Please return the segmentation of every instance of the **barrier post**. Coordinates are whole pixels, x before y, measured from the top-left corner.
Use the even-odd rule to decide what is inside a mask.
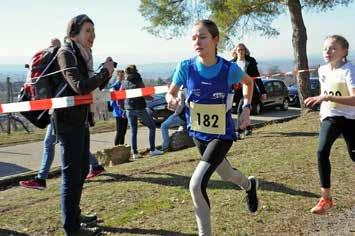
[[[11,86],[10,77],[7,77],[6,81],[7,95],[7,103],[11,103]],[[7,134],[11,134],[11,113],[8,113],[7,120]]]

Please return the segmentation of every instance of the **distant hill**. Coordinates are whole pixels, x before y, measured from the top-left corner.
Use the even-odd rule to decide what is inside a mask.
[[[277,66],[282,72],[286,72],[291,71],[294,69],[294,60],[290,58],[269,59],[267,60],[259,60],[256,58],[258,62],[258,67],[260,71],[265,73],[266,72],[272,67],[273,67]],[[317,55],[313,54],[309,54],[311,55],[308,55],[308,64],[310,68],[314,68],[319,66],[320,65],[324,64],[324,62],[323,58],[321,54]],[[355,51],[353,51],[349,53],[349,55],[348,60],[353,62],[354,64],[355,62]]]
[[[165,80],[171,76],[177,63],[158,63],[156,64],[145,64],[137,65],[137,69],[141,74],[144,79],[156,79],[160,78]],[[0,82],[4,82],[8,76],[13,81],[24,81],[27,73],[27,69],[22,65],[6,65],[0,64]],[[125,68],[126,65],[119,65],[118,67],[121,69]],[[94,65],[94,69],[98,69],[98,65]]]
[[[169,63],[140,64],[136,65],[138,69],[144,79],[156,79],[160,78],[166,80],[164,79],[170,78],[178,62],[171,62]],[[270,68],[274,68],[276,67],[283,72],[293,71],[294,65],[293,59],[289,58],[283,58],[271,59],[259,60],[256,58],[258,62],[258,66],[261,73],[265,73],[269,71]],[[24,65],[8,65],[0,64],[0,82],[5,81],[7,76],[11,77],[11,81],[24,81],[26,76],[27,71],[24,67]],[[324,63],[321,55],[308,55],[309,67],[313,68]],[[126,65],[119,65],[117,66],[121,69],[125,68]],[[353,56],[348,60],[355,62],[355,57]],[[354,56],[355,52],[354,51],[349,54]],[[98,69],[98,64],[93,67]]]
[[[26,75],[27,71],[24,65],[6,65],[0,64],[0,82],[3,81],[5,81],[7,77],[10,77],[12,81],[21,81],[25,80]]]

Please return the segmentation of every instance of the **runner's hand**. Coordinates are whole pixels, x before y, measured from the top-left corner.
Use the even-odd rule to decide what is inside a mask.
[[[166,94],[167,108],[168,109],[172,111],[175,111],[178,105],[180,100],[179,99],[179,98],[173,96],[172,94],[168,93]]]
[[[248,126],[250,126],[250,108],[244,108],[242,111],[241,115],[240,113],[240,126],[239,128],[243,130],[244,129]]]
[[[304,100],[304,103],[306,107],[312,107],[316,105],[316,104],[320,104],[321,102],[329,100],[328,99],[328,97],[323,95],[319,95],[321,96],[309,97],[308,98]]]

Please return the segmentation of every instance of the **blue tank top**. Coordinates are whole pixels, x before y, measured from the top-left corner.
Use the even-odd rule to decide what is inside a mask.
[[[224,61],[220,71],[215,77],[207,79],[203,77],[198,73],[194,58],[189,60],[188,72],[188,76],[186,84],[187,90],[187,99],[186,101],[188,105],[186,109],[187,126],[189,133],[189,135],[203,141],[209,141],[213,139],[232,140],[236,140],[235,129],[231,113],[231,109],[227,109],[228,94],[232,94],[232,90],[228,83],[228,75],[231,64],[232,63],[222,58],[219,58]],[[211,104],[219,105],[224,105],[225,110],[224,115],[225,121],[224,133],[216,134],[217,133],[202,132],[192,126],[191,118],[193,113],[190,107],[191,103],[199,105],[200,104],[209,110],[208,104],[212,108],[207,113],[208,114],[198,113],[198,115],[194,114],[193,119],[198,119],[198,123],[203,126],[205,125],[210,127],[217,123],[217,118],[221,118],[213,114],[212,107]]]

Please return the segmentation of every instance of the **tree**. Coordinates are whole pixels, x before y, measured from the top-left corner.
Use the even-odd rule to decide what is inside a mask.
[[[165,85],[167,84],[166,81],[165,81],[160,77],[159,77],[156,82],[157,87],[158,86]]]
[[[165,0],[141,0],[139,10],[144,18],[148,20],[150,24],[144,28],[154,35],[161,37],[170,38],[182,35],[191,25],[195,20],[203,18],[209,18],[215,21],[218,25],[221,31],[221,43],[219,46],[222,50],[231,47],[236,39],[248,31],[258,31],[263,36],[271,37],[280,34],[277,30],[271,26],[271,22],[282,13],[288,10],[290,17],[293,32],[292,39],[292,43],[294,52],[295,70],[305,70],[309,69],[308,65],[307,50],[307,33],[302,14],[302,9],[309,9],[319,11],[323,11],[331,9],[338,5],[348,5],[353,0],[278,0],[274,1],[266,0]],[[299,84],[300,101],[303,107],[303,100],[311,95],[309,76],[308,72],[297,74],[297,80]]]

